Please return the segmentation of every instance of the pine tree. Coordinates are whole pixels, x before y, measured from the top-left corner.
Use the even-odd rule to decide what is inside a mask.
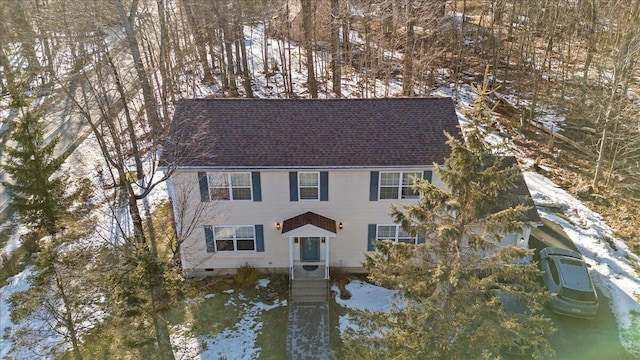
[[[49,234],[55,234],[61,218],[70,204],[70,197],[65,195],[67,187],[67,178],[57,173],[64,159],[54,157],[54,151],[60,137],[55,138],[47,144],[44,143],[44,133],[40,114],[25,107],[19,109],[22,115],[18,121],[11,123],[9,139],[14,143],[14,147],[5,146],[6,164],[2,165],[3,170],[11,176],[12,182],[2,182],[5,187],[11,195],[11,206],[18,216],[22,223],[33,229],[42,230]]]
[[[527,223],[525,213],[528,209],[513,195],[514,181],[519,175],[518,165],[506,166],[493,148],[484,144],[485,127],[477,124],[487,124],[489,111],[484,105],[488,93],[486,83],[478,89],[479,98],[468,116],[476,123],[465,130],[465,142],[448,135],[451,154],[436,171],[448,190],[442,190],[427,181],[416,179],[415,187],[420,193],[420,203],[393,207],[392,216],[408,233],[426,238],[425,244],[414,245],[383,241],[378,243],[376,252],[367,256],[365,264],[370,280],[400,291],[406,301],[406,308],[397,308],[387,313],[363,313],[355,320],[361,330],[350,332],[344,344],[349,358],[434,359],[492,358],[504,348],[531,351],[534,359],[553,353],[546,338],[553,332],[551,321],[540,314],[547,295],[538,282],[539,271],[535,265],[523,260],[531,251],[513,246],[500,247],[500,239],[504,234],[522,230]],[[501,303],[506,298],[526,304],[528,311],[521,313],[508,312]]]
[[[44,233],[50,235],[52,240],[40,245],[29,279],[30,286],[27,290],[16,293],[10,298],[11,316],[18,329],[11,333],[16,347],[25,349],[42,348],[51,354],[59,353],[60,348],[49,346],[45,340],[54,334],[60,335],[71,348],[75,359],[81,359],[79,333],[81,324],[91,317],[96,308],[95,294],[83,288],[87,263],[86,258],[91,252],[79,248],[62,250],[61,245],[68,239],[56,239],[56,235],[64,222],[69,221],[70,209],[76,199],[86,198],[89,193],[85,183],[72,192],[68,191],[69,183],[65,175],[59,173],[64,158],[53,156],[59,137],[45,144],[41,115],[38,111],[31,110],[23,89],[15,87],[10,93],[12,100],[11,106],[21,115],[17,121],[11,124],[9,138],[11,145],[4,148],[7,159],[2,168],[11,177],[12,181],[2,183],[11,195],[11,205],[21,222],[38,234]],[[77,211],[79,217],[86,215],[80,207]],[[34,320],[41,326],[33,326]]]

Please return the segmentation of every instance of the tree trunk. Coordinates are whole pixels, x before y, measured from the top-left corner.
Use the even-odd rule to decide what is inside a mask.
[[[598,157],[596,161],[594,175],[592,183],[593,188],[597,189],[601,174],[604,161],[604,151],[608,134],[607,132],[610,119],[613,107],[613,102],[616,95],[616,91],[617,81],[615,81],[610,90],[609,99],[607,99],[607,106],[603,115],[604,120],[603,129],[600,140],[600,144],[598,153]],[[613,78],[615,79],[617,78],[617,74],[614,71]]]
[[[586,84],[591,63],[594,55],[596,39],[598,14],[597,13],[597,4],[596,0],[591,0],[589,8],[589,24],[587,32],[587,37],[586,41],[587,51],[584,67],[583,80],[584,84]]]
[[[594,175],[592,185],[594,189],[597,189],[602,170],[602,168],[604,161],[604,150],[607,136],[608,136],[607,132],[608,124],[609,123],[605,122],[601,136],[599,149],[595,167]]]
[[[65,287],[62,282],[61,276],[55,267],[55,264],[51,264],[51,270],[54,275],[55,284],[57,289],[60,293],[60,297],[62,301],[64,308],[64,320],[65,327],[68,332],[68,335],[72,343],[73,354],[75,360],[82,360],[82,356],[80,352],[79,345],[79,341],[75,325],[72,314],[72,310],[69,298],[65,292]]]
[[[251,82],[251,77],[249,73],[246,48],[243,25],[243,14],[240,1],[235,0],[235,5],[237,16],[234,22],[236,30],[237,43],[239,44],[238,56],[240,59],[240,63],[242,67],[243,85],[247,98],[254,98]]]
[[[211,31],[209,24],[197,21],[196,15],[194,11],[195,4],[190,1],[183,1],[183,6],[186,16],[185,16],[191,29],[191,33],[193,34],[195,47],[197,58],[202,68],[203,74],[203,82],[206,84],[212,84],[214,80],[211,67],[209,63],[206,49],[207,45],[206,36],[202,35],[208,31]]]
[[[163,124],[161,124],[156,106],[156,100],[141,55],[135,29],[135,18],[138,8],[138,0],[133,0],[129,15],[127,15],[120,0],[110,0],[115,4],[125,31],[127,44],[132,56],[138,80],[142,89],[145,110],[152,132],[152,139],[155,141],[160,141],[163,133]]]
[[[342,59],[340,53],[340,28],[341,24],[340,17],[341,19],[340,10],[340,0],[331,0],[331,12],[332,16],[331,29],[331,62],[333,89],[336,98],[341,98],[341,63]]]
[[[318,98],[318,88],[316,79],[313,52],[313,45],[312,32],[313,28],[312,19],[313,14],[312,11],[312,4],[311,0],[301,0],[301,3],[303,18],[304,46],[306,51],[307,85],[311,98]]]
[[[236,73],[233,56],[232,41],[232,32],[229,28],[229,20],[225,17],[222,14],[219,10],[220,3],[216,0],[213,5],[213,10],[218,20],[219,27],[222,32],[224,50],[226,57],[226,67],[225,71],[227,76],[229,96],[234,97],[238,97],[238,93],[235,74]]]
[[[407,1],[407,18],[406,40],[403,58],[403,88],[402,92],[403,96],[410,96],[414,95],[413,82],[413,55],[415,39],[414,32],[415,19],[414,19],[412,7],[413,6],[412,1]]]
[[[160,48],[159,61],[158,61],[160,73],[160,80],[161,84],[159,84],[160,90],[159,96],[164,116],[168,116],[169,109],[167,100],[169,89],[172,89],[172,76],[169,74],[170,64],[171,42],[169,40],[166,18],[166,11],[164,3],[165,0],[156,0],[157,5],[160,31]]]

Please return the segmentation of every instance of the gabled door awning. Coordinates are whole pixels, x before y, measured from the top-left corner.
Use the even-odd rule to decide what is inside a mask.
[[[305,213],[288,219],[283,222],[282,233],[283,237],[305,237],[309,236],[332,237],[336,237],[336,221],[332,219],[322,216],[312,212],[307,212]]]

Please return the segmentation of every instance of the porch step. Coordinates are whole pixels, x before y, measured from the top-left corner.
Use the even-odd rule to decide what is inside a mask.
[[[296,279],[291,282],[290,302],[328,302],[328,280],[322,279]]]

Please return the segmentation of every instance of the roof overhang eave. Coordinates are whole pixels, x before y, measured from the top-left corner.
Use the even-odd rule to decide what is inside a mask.
[[[330,238],[332,237],[336,237],[336,233],[327,230],[316,226],[311,224],[307,224],[305,225],[294,229],[282,234],[282,236],[286,238],[299,237],[326,237]]]

